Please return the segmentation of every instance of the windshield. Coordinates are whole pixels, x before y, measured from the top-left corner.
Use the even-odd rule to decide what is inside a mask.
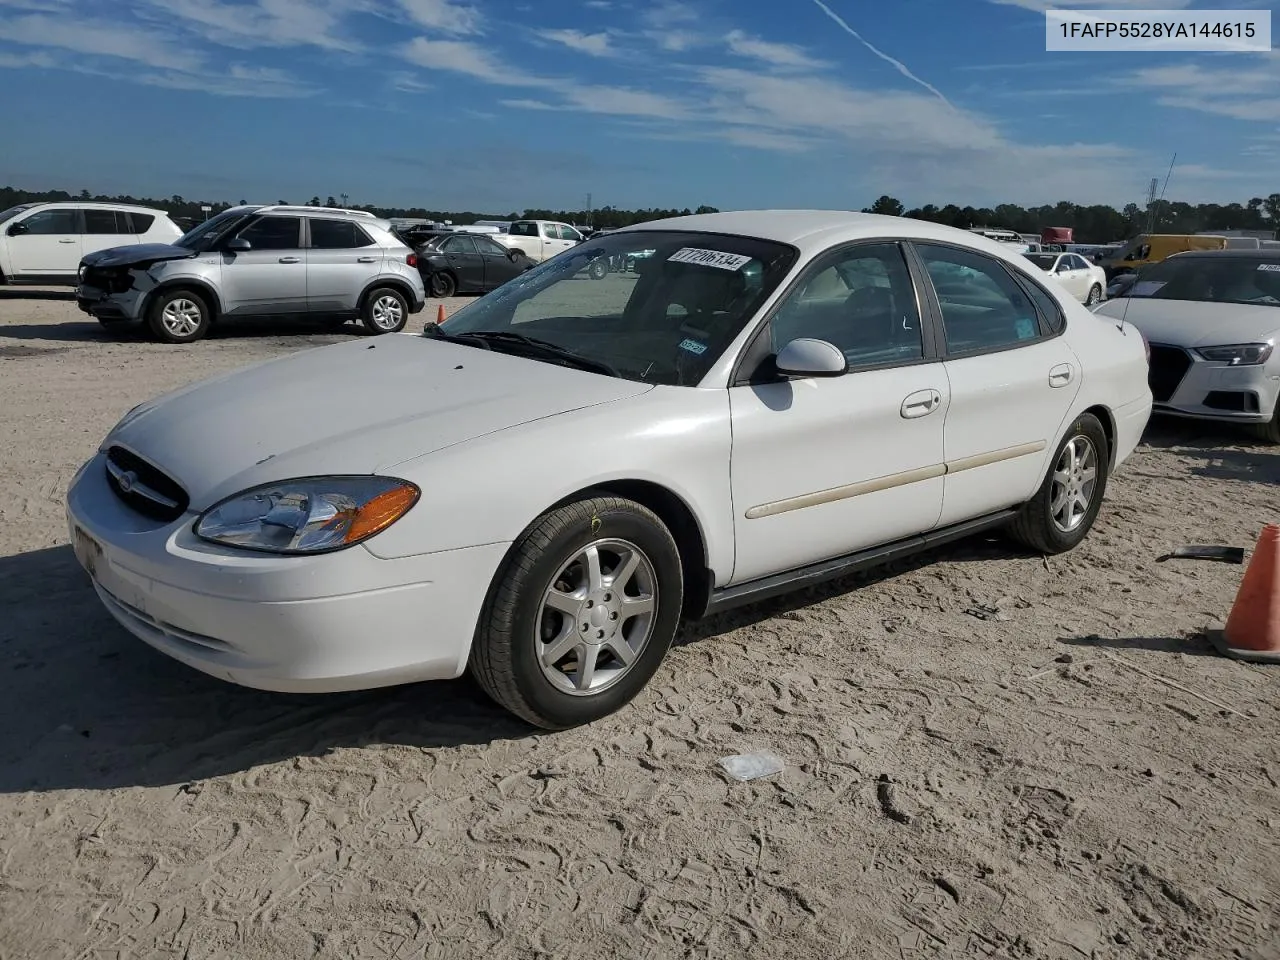
[[[193,250],[209,250],[236,225],[243,221],[251,213],[241,210],[237,211],[227,210],[200,224],[182,236],[174,245]]]
[[[1146,267],[1139,271],[1128,296],[1157,299],[1217,303],[1231,303],[1280,306],[1280,260],[1265,261],[1250,257],[1196,257],[1178,256]]]
[[[460,310],[440,330],[448,336],[478,333],[517,334],[538,340],[613,369],[623,378],[664,385],[694,385],[699,381],[784,278],[797,258],[797,250],[785,244],[736,236],[672,231],[633,231],[599,237],[565,251]]]
[[[1057,260],[1057,255],[1037,254],[1028,254],[1026,258],[1043,270],[1048,271],[1052,270]]]
[[[4,223],[21,213],[31,208],[36,205],[28,203],[14,206],[7,209],[0,213],[0,223]]]

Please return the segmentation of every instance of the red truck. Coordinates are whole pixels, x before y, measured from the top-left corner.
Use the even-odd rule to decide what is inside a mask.
[[[1073,228],[1065,227],[1047,227],[1042,229],[1041,236],[1041,243],[1046,246],[1055,245],[1063,245],[1073,243]]]

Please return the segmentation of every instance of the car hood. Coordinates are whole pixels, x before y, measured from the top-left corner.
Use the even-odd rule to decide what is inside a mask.
[[[551,416],[644,393],[653,386],[429,338],[389,335],[372,342],[361,340],[308,350],[195,384],[142,405],[127,414],[102,444],[125,446],[173,476],[187,491],[196,510],[251,486],[301,476],[372,473],[475,438]]]
[[[84,256],[81,262],[85,265],[99,268],[129,266],[167,260],[188,259],[196,256],[197,252],[187,248],[167,244],[151,243],[119,246],[93,252]]]
[[[1280,330],[1280,307],[1260,305],[1208,303],[1137,297],[1110,300],[1097,309],[1096,314],[1114,319],[1122,318],[1139,329],[1149,341],[1177,346],[1193,347],[1245,343],[1267,340]]]

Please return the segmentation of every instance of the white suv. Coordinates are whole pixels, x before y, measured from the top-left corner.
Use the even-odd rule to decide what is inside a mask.
[[[163,210],[131,205],[75,201],[22,204],[0,212],[0,283],[23,284],[76,284],[80,260],[84,255],[104,249],[133,244],[170,244],[184,233]]]

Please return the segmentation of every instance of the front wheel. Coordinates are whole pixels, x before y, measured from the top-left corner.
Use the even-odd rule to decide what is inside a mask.
[[[210,309],[202,296],[193,290],[181,290],[163,291],[151,305],[149,316],[149,326],[154,336],[163,343],[182,344],[193,342],[205,337],[210,325]]]
[[[1272,444],[1280,444],[1280,400],[1277,400],[1276,407],[1272,417],[1269,421],[1255,426],[1256,435],[1265,442]]]
[[[1109,445],[1101,423],[1093,414],[1082,414],[1072,424],[1056,450],[1047,475],[1039,490],[1014,519],[1009,532],[1013,538],[1028,548],[1047,555],[1062,553],[1075,548],[1085,537],[1095,521],[1104,497],[1110,460]]]
[[[595,280],[602,280],[608,275],[608,266],[602,257],[591,262],[588,269],[588,273],[591,278]]]
[[[371,335],[401,332],[407,322],[409,311],[408,304],[403,294],[391,287],[385,287],[372,290],[365,299],[361,314],[362,325]]]
[[[1085,302],[1086,307],[1092,307],[1096,305],[1101,301],[1103,292],[1100,285],[1094,284],[1090,289],[1089,293]]]
[[[654,513],[638,503],[607,495],[578,500],[541,515],[514,545],[490,589],[471,650],[470,670],[487,694],[500,705],[539,728],[563,729],[595,721],[620,709],[641,691],[660,666],[677,630],[683,598],[683,577],[680,555],[671,533]]]

